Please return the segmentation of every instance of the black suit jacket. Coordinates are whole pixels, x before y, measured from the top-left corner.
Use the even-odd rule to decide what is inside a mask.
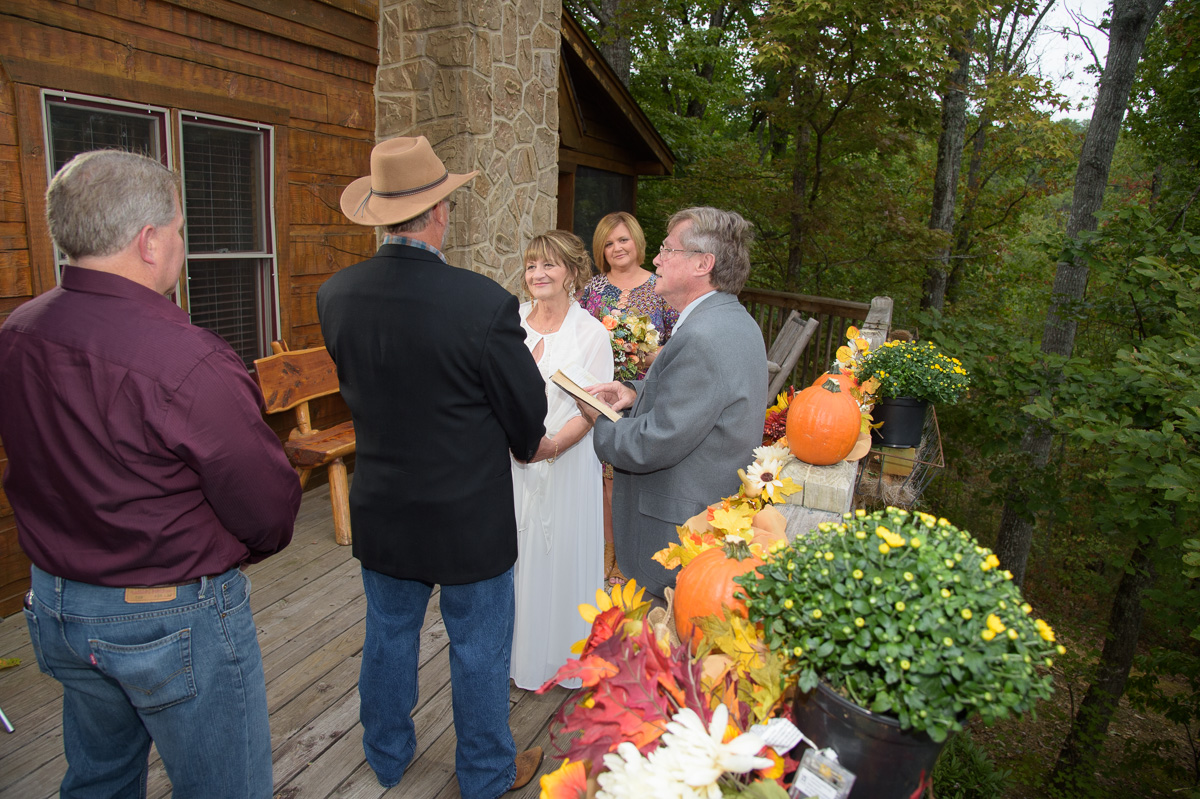
[[[524,342],[516,298],[488,277],[444,264],[435,254],[415,247],[388,243],[372,258],[336,273],[319,289],[317,300],[321,328],[356,428],[356,460],[350,502],[354,554],[366,568],[395,577],[442,584],[461,584],[495,577],[515,564],[517,546],[509,451],[522,460],[532,457],[544,432],[545,385]]]

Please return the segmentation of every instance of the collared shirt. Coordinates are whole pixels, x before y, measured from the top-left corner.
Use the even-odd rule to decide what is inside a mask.
[[[17,308],[0,329],[0,435],[9,459],[3,486],[14,511],[20,545],[36,566],[52,575],[104,586],[143,586],[173,583],[223,572],[238,564],[260,560],[288,545],[300,499],[300,486],[278,440],[261,415],[261,395],[238,356],[218,335],[190,324],[186,313],[165,297],[122,277],[84,268],[65,267],[61,285]]]
[[[386,234],[383,239],[382,244],[394,244],[414,247],[432,253],[445,263],[449,264],[444,254],[437,248],[421,240],[412,238],[399,234]]]
[[[698,304],[711,295],[718,292],[714,289],[698,297],[689,303],[680,313],[676,321],[674,330],[677,331],[683,323],[687,317]]]

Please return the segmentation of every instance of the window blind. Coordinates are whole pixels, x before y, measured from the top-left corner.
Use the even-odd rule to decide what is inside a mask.
[[[261,354],[258,330],[260,300],[257,292],[259,263],[256,259],[236,259],[204,260],[189,259],[187,265],[187,286],[190,316],[193,323],[217,333],[228,342],[249,368]]]
[[[262,252],[264,248],[262,201],[262,136],[259,132],[188,124],[183,125],[183,165],[189,253]]]

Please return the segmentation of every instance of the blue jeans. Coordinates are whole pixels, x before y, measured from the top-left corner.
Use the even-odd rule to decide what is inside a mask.
[[[497,577],[473,583],[440,586],[440,610],[449,637],[453,718],[457,735],[456,770],[462,799],[494,799],[507,791],[515,780],[515,745],[509,726],[509,673],[514,612],[514,576],[511,568]],[[417,581],[394,578],[363,568],[362,573],[367,604],[366,629],[359,685],[365,756],[383,786],[397,785],[416,751],[416,738],[411,714],[417,700],[419,637],[433,585]]]
[[[249,603],[250,580],[236,568],[216,577],[176,588],[174,600],[148,603],[127,603],[124,589],[97,586],[56,577],[32,567],[32,601],[24,613],[40,669],[63,685],[63,738],[68,767],[59,795],[65,799],[145,797],[149,748],[154,741],[178,799],[259,799],[272,796],[271,744],[262,660]]]

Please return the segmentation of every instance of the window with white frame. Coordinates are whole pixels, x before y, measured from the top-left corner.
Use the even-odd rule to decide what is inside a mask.
[[[278,293],[273,218],[273,129],[268,126],[177,110],[177,126],[170,125],[170,109],[46,91],[44,95],[49,168],[51,176],[77,153],[95,149],[118,148],[143,153],[171,166],[177,153],[183,180],[183,204],[187,250],[186,268],[177,299],[188,312],[193,323],[222,335],[250,368],[254,359],[269,354],[269,343],[279,332]],[[58,273],[66,259],[59,253]]]

